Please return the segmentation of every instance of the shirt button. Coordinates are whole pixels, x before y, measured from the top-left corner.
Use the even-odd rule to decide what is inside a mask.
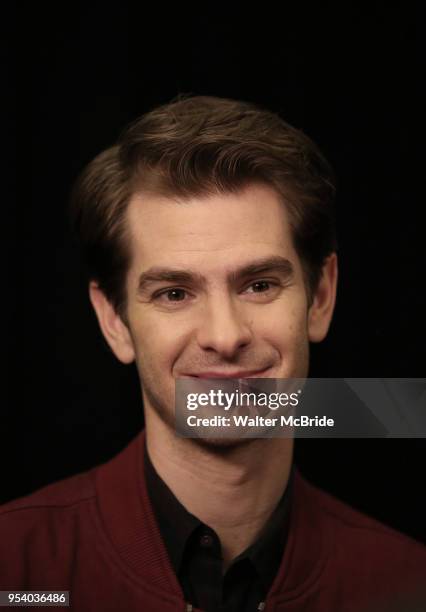
[[[200,545],[205,548],[208,548],[212,546],[213,544],[213,538],[212,536],[208,534],[205,534],[200,537]]]

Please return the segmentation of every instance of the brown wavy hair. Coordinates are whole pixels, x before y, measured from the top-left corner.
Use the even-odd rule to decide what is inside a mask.
[[[185,198],[220,193],[236,192],[251,183],[262,183],[274,188],[288,210],[295,248],[302,262],[308,294],[310,300],[319,280],[325,258],[337,248],[333,208],[335,183],[332,169],[316,145],[302,132],[283,121],[278,115],[249,103],[213,97],[196,96],[177,99],[142,116],[126,128],[115,145],[100,153],[84,170],[75,185],[71,199],[72,222],[84,251],[90,279],[95,280],[118,312],[124,316],[126,305],[125,280],[131,257],[127,241],[126,210],[131,196],[138,191]]]

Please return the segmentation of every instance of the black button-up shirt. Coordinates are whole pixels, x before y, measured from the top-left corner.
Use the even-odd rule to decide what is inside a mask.
[[[176,498],[154,469],[147,452],[145,450],[145,465],[147,488],[161,534],[173,568],[180,583],[187,602],[207,612],[256,612],[263,609],[261,604],[265,599],[277,572],[282,558],[288,529],[292,476],[276,508],[256,541],[233,560],[227,571],[223,574],[221,547],[220,541],[215,531],[188,512]]]

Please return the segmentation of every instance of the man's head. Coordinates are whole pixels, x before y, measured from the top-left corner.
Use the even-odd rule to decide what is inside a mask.
[[[199,96],[172,103],[145,115],[126,130],[117,144],[97,157],[85,171],[76,188],[73,201],[74,220],[86,252],[91,280],[90,293],[104,336],[119,359],[125,363],[136,359],[147,402],[163,419],[168,421],[176,377],[213,375],[287,377],[306,376],[308,364],[308,341],[320,341],[327,332],[334,304],[336,276],[335,241],[332,207],[334,190],[331,169],[310,139],[275,115],[246,103]]]

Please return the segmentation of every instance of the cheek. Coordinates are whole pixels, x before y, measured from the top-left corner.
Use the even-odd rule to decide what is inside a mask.
[[[169,369],[185,346],[187,336],[185,333],[186,327],[171,317],[166,317],[162,320],[147,315],[137,317],[133,319],[132,327],[133,333],[132,335],[138,362],[143,366],[147,366],[151,368],[159,367],[163,369]]]
[[[289,304],[284,300],[274,303],[262,317],[254,318],[254,325],[253,329],[269,338],[274,343],[284,343],[290,345],[307,337],[307,305],[302,295],[297,301],[293,300]]]
[[[267,330],[262,334],[263,340],[273,347],[279,352],[281,356],[290,357],[297,354],[299,351],[299,347],[304,346],[308,341],[306,326],[302,325],[301,322],[292,322],[288,321],[274,326],[273,330]]]

